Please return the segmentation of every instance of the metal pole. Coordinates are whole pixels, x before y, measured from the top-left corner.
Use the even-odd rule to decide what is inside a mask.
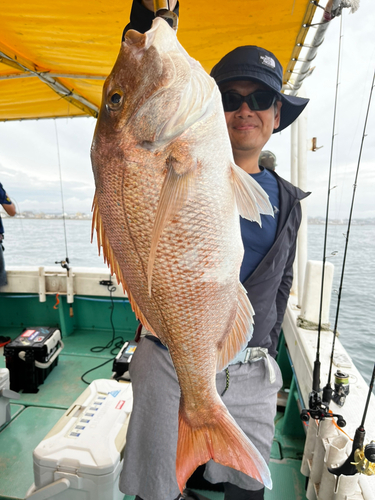
[[[303,289],[307,259],[307,212],[306,200],[301,200],[302,214],[302,218],[300,228],[298,234],[298,305],[302,304]],[[307,112],[305,109],[298,119],[298,187],[305,191],[307,190]],[[303,90],[300,94],[304,94]]]
[[[291,85],[288,85],[288,93],[291,95],[296,95],[302,84],[305,78],[311,74],[311,64],[317,54],[319,48],[323,43],[326,31],[332,19],[336,16],[340,16],[343,8],[350,8],[353,14],[358,8],[357,2],[351,1],[343,2],[340,0],[328,0],[323,15],[319,24],[318,25],[315,35],[303,60],[296,60],[302,64],[295,80]]]
[[[291,164],[291,184],[298,186],[298,119],[292,123],[291,128],[291,156],[290,160]],[[293,276],[294,274],[293,283],[291,289],[291,294],[297,295],[298,291],[298,256],[294,263],[293,268]],[[297,240],[297,249],[298,247],[298,238]],[[297,257],[298,255],[298,249],[297,251]]]

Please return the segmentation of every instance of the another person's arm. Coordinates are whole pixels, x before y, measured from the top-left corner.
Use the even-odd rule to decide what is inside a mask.
[[[0,184],[0,203],[3,207],[5,211],[9,216],[13,216],[16,214],[16,210],[15,206],[5,191],[1,183]]]

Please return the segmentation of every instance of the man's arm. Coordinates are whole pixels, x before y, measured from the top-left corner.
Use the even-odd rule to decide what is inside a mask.
[[[154,14],[154,5],[153,0],[133,0],[130,17],[130,23],[125,27],[122,38],[123,41],[126,32],[131,29],[144,33],[150,29],[153,21],[155,17]],[[178,0],[169,0],[171,9],[175,14],[179,15],[179,4]]]

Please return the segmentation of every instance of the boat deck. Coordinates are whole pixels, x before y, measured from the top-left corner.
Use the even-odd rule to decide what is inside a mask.
[[[63,339],[65,346],[59,357],[59,363],[48,376],[36,394],[20,394],[20,399],[12,401],[11,408],[12,421],[0,428],[0,500],[19,500],[24,499],[27,491],[34,481],[32,453],[34,449],[87,386],[81,379],[83,373],[107,361],[103,366],[85,376],[88,382],[100,378],[112,378],[112,366],[110,348],[100,353],[94,353],[89,350],[95,346],[104,346],[112,339],[112,332],[101,330],[90,331],[78,329]],[[287,409],[287,418],[283,411],[279,412],[276,419],[276,431],[270,466],[274,486],[272,491],[267,490],[265,496],[266,500],[280,500],[305,499],[305,479],[299,472],[303,447],[304,435],[301,422],[297,422],[300,430],[296,436],[293,409]],[[195,490],[211,500],[223,500],[223,493],[217,491]],[[14,338],[20,334],[20,329],[14,328],[2,333]],[[0,368],[5,367],[5,359],[0,348]],[[123,500],[132,500],[133,497],[125,496]],[[289,397],[295,398],[291,391]],[[291,380],[288,374],[284,378]]]

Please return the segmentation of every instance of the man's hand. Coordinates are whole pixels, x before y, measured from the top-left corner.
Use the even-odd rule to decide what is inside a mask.
[[[142,0],[142,4],[149,10],[152,11],[154,11],[154,0]],[[173,11],[174,10],[177,3],[177,0],[169,0],[169,2],[170,10]]]

